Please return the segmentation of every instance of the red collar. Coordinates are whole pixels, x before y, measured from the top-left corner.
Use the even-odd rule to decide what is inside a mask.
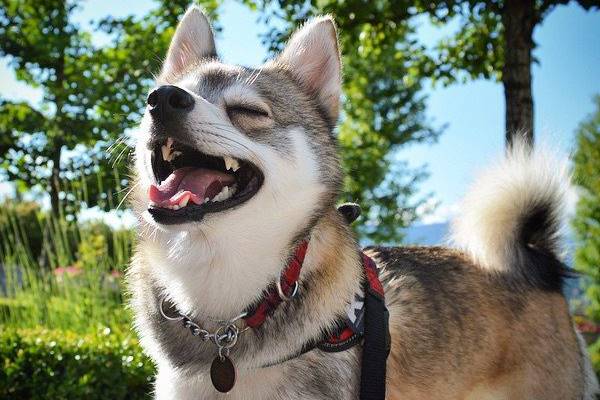
[[[379,297],[384,301],[384,289],[379,279],[377,266],[371,258],[362,252],[364,276],[363,293],[357,293],[352,303],[348,309],[346,318],[338,323],[339,328],[336,333],[332,334],[316,345],[322,350],[330,352],[343,351],[358,343],[364,333],[364,299],[367,292]],[[282,302],[287,301],[294,297],[298,290],[298,282],[300,273],[307,250],[308,243],[305,239],[298,246],[291,260],[281,274],[279,286],[275,283],[268,288],[261,302],[247,311],[247,315],[243,318],[247,326],[256,330],[262,325],[268,316],[272,315],[276,309]]]
[[[262,301],[247,311],[247,315],[243,319],[248,327],[255,329],[261,326],[268,316],[272,315],[276,308],[283,302],[289,300],[295,296],[298,290],[298,282],[300,273],[307,250],[308,243],[305,239],[298,246],[292,258],[280,276],[279,281],[270,285],[265,294]]]
[[[356,293],[352,302],[348,307],[346,317],[338,321],[336,333],[329,335],[325,335],[317,342],[308,343],[303,352],[317,347],[324,351],[331,352],[343,351],[358,343],[364,334],[365,297],[369,295],[375,296],[384,302],[384,290],[378,276],[378,270],[374,261],[362,252],[363,269],[364,271],[362,293]],[[237,332],[236,335],[244,331],[248,328],[258,329],[280,304],[293,298],[299,290],[299,277],[308,246],[308,242],[304,239],[296,249],[290,261],[281,274],[278,282],[273,283],[265,290],[265,294],[260,302],[250,308],[237,318],[227,322],[227,326],[231,326],[238,318],[243,319],[247,328]],[[211,335],[187,316],[178,312],[172,304],[164,296],[159,303],[160,313],[167,319],[173,321],[183,321],[184,326],[190,329],[193,335],[203,335],[205,339]],[[171,312],[165,312],[165,303]]]

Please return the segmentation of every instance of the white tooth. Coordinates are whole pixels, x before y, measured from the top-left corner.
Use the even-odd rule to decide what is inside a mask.
[[[222,201],[226,199],[227,198],[228,188],[226,187],[224,187],[217,195],[213,197],[212,201]]]
[[[170,150],[168,146],[167,145],[163,145],[161,148],[162,154],[163,159],[166,161],[170,161]]]
[[[239,168],[239,162],[235,159],[231,157],[227,156],[222,157],[224,158],[226,170],[233,170],[234,172],[238,170]]]
[[[204,199],[204,202],[209,202],[210,200],[208,197]]]
[[[226,170],[232,169],[231,168],[233,160],[232,158],[228,156],[224,156],[223,159],[224,157],[225,166]]]
[[[229,188],[226,186],[225,186],[220,193],[220,201],[226,200],[227,199],[230,197],[229,194]]]
[[[172,153],[173,138],[169,137],[168,136],[166,144],[161,147],[162,155],[164,160],[167,161],[171,161],[172,157],[171,151]]]
[[[179,207],[182,207],[180,208],[187,206],[190,197],[191,196],[187,195],[182,198],[182,199],[179,203]]]
[[[173,208],[174,210],[178,210],[180,208],[179,205],[174,205]]]

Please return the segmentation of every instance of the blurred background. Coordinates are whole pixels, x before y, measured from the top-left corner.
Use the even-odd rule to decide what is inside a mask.
[[[358,201],[364,210],[355,227],[362,243],[444,244],[450,219],[460,210],[460,199],[475,174],[499,156],[515,134],[524,132],[533,145],[551,147],[571,159],[575,183],[569,197],[566,259],[581,275],[568,281],[565,289],[578,327],[588,341],[595,368],[600,371],[600,73],[600,0],[463,0],[441,1],[368,0],[319,1],[197,0],[214,21],[219,55],[226,62],[256,67],[278,51],[294,29],[315,14],[330,13],[337,21],[344,66],[343,112],[336,132],[347,177],[342,201]],[[135,242],[135,221],[127,205],[132,145],[147,93],[179,19],[191,1],[43,0],[0,0],[0,363],[0,399],[139,399],[149,397],[153,366],[140,352],[131,324],[122,278]]]

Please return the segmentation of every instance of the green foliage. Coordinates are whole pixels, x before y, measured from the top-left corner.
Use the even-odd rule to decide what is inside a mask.
[[[583,272],[588,278],[587,297],[590,302],[587,310],[589,317],[600,323],[600,96],[596,96],[595,101],[597,110],[579,125],[577,136],[577,147],[574,157],[575,168],[574,173],[576,182],[579,187],[579,197],[576,213],[573,224],[576,233],[577,247],[575,255],[575,265],[578,270]]]
[[[149,399],[152,390],[151,381],[154,369],[150,361],[143,356],[136,340],[131,337],[115,334],[107,328],[95,333],[84,336],[66,331],[53,331],[45,329],[23,330],[8,329],[0,331],[0,399],[89,399],[121,399],[126,400]]]
[[[412,2],[416,14],[424,13],[430,16],[435,24],[441,25],[454,20],[458,21],[458,28],[453,34],[443,38],[434,46],[434,52],[427,61],[425,71],[433,79],[447,85],[455,82],[481,78],[501,81],[503,69],[505,65],[505,43],[503,18],[506,8],[506,0],[419,0]],[[558,5],[571,3],[571,0],[534,0],[533,5],[533,22],[534,26],[542,22],[545,17]],[[600,5],[599,0],[580,0],[574,1],[587,10]]]
[[[112,201],[115,195],[126,183],[127,157],[129,150],[125,139],[117,140],[127,129],[137,125],[154,72],[158,71],[178,18],[189,4],[189,0],[161,1],[155,10],[145,17],[106,18],[96,23],[94,27],[107,33],[110,39],[107,44],[97,45],[92,39],[92,34],[71,21],[80,4],[78,0],[0,0],[0,56],[7,57],[19,80],[43,91],[43,102],[40,106],[0,99],[0,165],[3,171],[1,178],[15,182],[20,190],[34,188],[51,194],[53,210],[57,212],[61,201],[66,212],[73,214],[83,204],[109,209],[117,206]],[[85,187],[95,189],[79,199],[72,194]],[[201,3],[214,13],[217,0],[208,0]]]
[[[358,202],[363,208],[362,223],[357,228],[362,238],[370,241],[387,242],[399,241],[402,236],[401,229],[416,219],[416,208],[423,199],[415,199],[416,184],[426,176],[423,169],[412,170],[398,159],[400,150],[410,144],[434,141],[440,132],[432,127],[425,117],[425,102],[422,93],[422,75],[419,69],[423,62],[423,48],[414,40],[414,26],[407,21],[406,7],[391,1],[357,2],[279,0],[275,1],[244,1],[262,11],[262,20],[273,27],[263,38],[273,52],[278,51],[294,29],[312,15],[327,13],[334,15],[337,24],[344,68],[343,110],[338,132],[343,166],[346,172],[345,199]]]
[[[135,239],[135,232],[131,229],[121,229],[115,230],[105,223],[101,221],[93,221],[78,225],[80,239],[77,248],[77,264],[85,269],[96,269],[98,265],[98,260],[110,259],[117,262],[111,266],[112,270],[123,272],[131,252],[131,245]]]

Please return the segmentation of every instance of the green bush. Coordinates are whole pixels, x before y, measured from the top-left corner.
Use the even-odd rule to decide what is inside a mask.
[[[57,400],[64,399],[82,399],[89,400],[148,399],[152,390],[153,365],[142,353],[137,341],[132,337],[115,334],[107,328],[102,331],[92,335],[83,336],[61,331],[50,331],[45,329],[21,330],[10,329],[0,332],[0,398],[5,399]]]

